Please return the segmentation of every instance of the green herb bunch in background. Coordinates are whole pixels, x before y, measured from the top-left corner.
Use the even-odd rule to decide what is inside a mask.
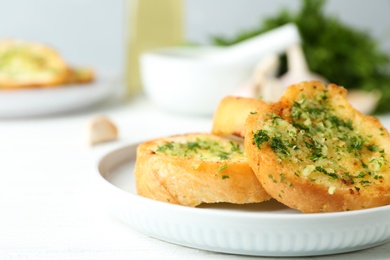
[[[381,92],[382,97],[375,112],[378,114],[390,111],[390,56],[380,49],[378,41],[366,32],[354,28],[344,24],[336,17],[324,14],[325,0],[302,0],[302,4],[300,10],[295,13],[285,9],[281,10],[279,13],[272,17],[265,18],[262,22],[259,28],[243,32],[233,39],[229,39],[221,37],[213,37],[212,40],[215,45],[226,46],[234,44],[283,25],[287,23],[295,23],[299,28],[303,43],[302,46],[309,66],[311,70],[322,75],[331,82],[345,87],[349,89],[369,90],[376,90]],[[280,69],[280,75],[286,71],[286,61],[285,57],[281,57],[282,65]]]

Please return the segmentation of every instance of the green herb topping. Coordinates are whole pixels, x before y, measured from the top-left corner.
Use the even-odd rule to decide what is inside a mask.
[[[341,183],[339,184],[355,185],[357,191],[372,184],[374,180],[382,183],[386,162],[384,149],[369,135],[365,134],[353,125],[352,119],[344,118],[337,114],[329,99],[327,90],[308,100],[304,95],[292,105],[290,116],[284,119],[274,114],[265,115],[265,124],[254,135],[253,140],[258,149],[269,147],[277,155],[279,163],[289,163],[302,165],[303,170],[295,173],[296,176],[303,176],[313,182],[320,182],[324,179]],[[331,187],[330,192],[334,193],[335,187]]]
[[[211,161],[226,160],[245,156],[244,151],[243,145],[238,142],[229,140],[216,140],[208,138],[197,138],[193,141],[187,141],[183,142],[175,141],[168,142],[164,144],[157,147],[156,152],[167,154],[172,156],[185,157],[190,158],[188,157]]]
[[[218,172],[220,172],[226,169],[228,166],[229,165],[225,164],[224,165],[220,167],[217,171]]]

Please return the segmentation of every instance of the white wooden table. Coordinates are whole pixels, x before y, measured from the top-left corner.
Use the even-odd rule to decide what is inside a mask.
[[[143,235],[120,222],[102,207],[101,202],[94,195],[91,179],[96,154],[100,154],[114,146],[166,135],[211,130],[212,117],[192,117],[169,114],[155,107],[142,95],[124,104],[114,104],[113,100],[94,108],[76,113],[53,116],[21,119],[0,119],[0,259],[54,259],[58,260],[67,259],[97,260],[102,259],[245,259],[250,257],[214,253],[175,245]],[[87,119],[98,114],[104,114],[113,120],[119,128],[120,136],[118,141],[97,146],[91,148],[86,145],[83,133]],[[319,259],[390,259],[390,243],[372,249],[346,254],[322,257]]]

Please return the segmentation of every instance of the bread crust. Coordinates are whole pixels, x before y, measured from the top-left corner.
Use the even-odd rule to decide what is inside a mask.
[[[247,159],[244,155],[226,159],[204,159],[191,157],[175,156],[163,152],[159,152],[159,148],[170,143],[181,143],[196,142],[200,140],[209,140],[220,143],[230,143],[230,139],[210,134],[197,133],[160,138],[148,141],[138,146],[135,170],[137,193],[141,196],[169,203],[194,207],[202,203],[213,203],[226,202],[240,204],[260,202],[270,199],[270,197],[265,191],[260,184],[249,165]],[[244,144],[240,144],[242,150]],[[199,153],[205,153],[199,149]]]
[[[278,102],[270,105],[258,113],[249,116],[246,122],[245,148],[249,163],[266,191],[274,198],[288,206],[306,213],[331,212],[354,210],[390,205],[390,174],[389,161],[390,135],[378,119],[363,114],[353,108],[346,99],[346,89],[332,84],[326,86],[319,82],[304,82],[289,87]],[[318,97],[324,97],[323,103],[332,109],[320,111],[321,106],[304,108],[310,113],[322,113],[317,121],[314,117],[307,119],[300,118],[299,110],[293,107],[298,107],[308,100],[318,99]],[[286,141],[284,146],[278,140]],[[313,128],[323,132],[314,132]],[[333,137],[328,133],[335,133]]]
[[[65,83],[68,84],[80,84],[89,83],[93,81],[95,77],[95,73],[91,68],[83,67],[72,67],[71,66],[69,75]]]
[[[245,122],[249,114],[257,111],[262,109],[266,104],[265,102],[252,98],[241,97],[235,96],[227,96],[221,100],[214,114],[213,118],[212,133],[218,135],[231,135],[243,138],[245,134]]]

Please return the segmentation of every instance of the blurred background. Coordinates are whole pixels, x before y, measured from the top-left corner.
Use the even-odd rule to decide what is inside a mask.
[[[54,46],[64,55],[69,62],[77,64],[88,64],[117,73],[121,72],[123,64],[125,13],[125,0],[32,0],[0,0],[0,36],[22,38],[45,42]],[[284,7],[297,11],[302,2],[298,0],[275,0],[271,1],[249,0],[184,0],[184,16],[185,36],[189,42],[211,44],[211,36],[220,35],[232,37],[245,30],[257,27],[263,19],[276,13]],[[386,0],[328,0],[325,7],[326,12],[337,16],[341,20],[348,24],[367,31],[377,38],[383,50],[390,53],[390,1]]]
[[[108,72],[120,76],[125,70],[127,39],[131,27],[129,18],[133,13],[128,4],[136,0],[101,0],[97,1],[89,0],[0,0],[0,38],[15,38],[38,41],[54,46],[63,56],[69,64],[91,66],[100,71]],[[362,84],[357,78],[343,83],[343,77],[338,76],[329,80],[341,85],[362,86],[362,89],[371,90],[380,85],[382,92],[386,92],[381,104],[386,104],[378,110],[390,111],[390,88],[386,84],[390,79],[390,73],[383,76],[382,69],[390,55],[390,0],[329,0],[327,1],[312,1],[312,3],[323,3],[322,11],[323,15],[332,17],[349,29],[364,33],[350,41],[343,47],[347,53],[355,48],[354,52],[345,54],[352,57],[345,65],[339,64],[340,69],[349,74],[348,66],[355,67],[353,73],[366,74]],[[227,45],[232,44],[250,34],[266,27],[263,22],[270,17],[274,21],[280,21],[302,11],[303,1],[299,0],[277,0],[271,1],[249,0],[183,0],[182,12],[183,40],[182,45]],[[333,34],[327,34],[325,41],[331,52],[339,54],[344,53],[340,46],[336,51],[330,47],[341,45],[342,36],[332,39],[338,33],[335,29]],[[316,51],[308,56],[320,64],[328,54],[320,51]],[[313,28],[320,28],[309,17],[306,25],[304,17],[299,17],[301,22],[308,30],[313,23]],[[326,77],[332,76],[333,71],[326,72],[324,67],[320,73],[325,73]],[[313,30],[310,33],[322,35],[324,31],[317,31]],[[371,37],[369,42],[359,41],[367,37]],[[381,78],[379,83],[368,78],[377,78]],[[367,49],[373,49],[373,52],[367,55]],[[341,30],[342,34],[348,39],[348,35]],[[317,63],[314,69],[322,65]]]

